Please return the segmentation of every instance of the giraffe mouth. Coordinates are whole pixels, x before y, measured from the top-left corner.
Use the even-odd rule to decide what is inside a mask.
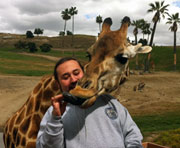
[[[81,105],[88,99],[78,97],[73,95],[68,92],[63,92],[64,101],[65,101],[71,104],[76,105]]]
[[[88,102],[90,100],[103,92],[104,92],[104,89],[99,90],[95,92],[93,90],[90,94],[86,95],[87,94],[86,92],[77,94],[76,94],[72,92],[77,92],[75,87],[75,90],[76,91],[72,90],[69,92],[64,92],[62,93],[64,98],[64,102],[65,101],[71,104],[75,105],[79,105],[83,107],[84,105],[84,103]],[[86,91],[91,91],[88,89],[87,88]],[[79,90],[79,88],[81,89],[81,87],[77,87]],[[86,89],[84,89],[82,88],[83,90],[82,91]]]

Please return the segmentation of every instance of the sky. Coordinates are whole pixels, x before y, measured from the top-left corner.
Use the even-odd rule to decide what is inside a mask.
[[[67,8],[74,7],[78,10],[78,14],[74,16],[75,18],[75,23],[74,34],[82,34],[93,35],[97,36],[99,30],[99,26],[96,22],[96,18],[98,15],[102,16],[103,20],[108,17],[112,18],[113,23],[110,30],[118,30],[121,24],[120,23],[124,16],[129,16],[132,22],[134,20],[143,19],[149,23],[151,23],[151,27],[153,27],[152,19],[155,13],[147,13],[147,10],[151,8],[148,4],[156,2],[153,0],[92,0],[5,0],[0,2],[0,33],[25,34],[27,30],[34,32],[34,28],[39,28],[44,29],[43,35],[48,36],[58,36],[59,32],[64,30],[64,21],[61,16],[61,12]],[[173,33],[169,29],[170,25],[166,24],[167,20],[167,16],[166,18],[161,20],[157,25],[154,40],[155,45],[173,45]],[[169,9],[169,14],[174,14],[178,12],[180,13],[180,0],[165,0],[164,5],[169,4],[168,11]],[[128,36],[130,40],[134,40],[133,29],[135,28],[131,25],[128,30]],[[178,25],[177,40],[177,45],[180,45],[180,25]],[[67,22],[67,30],[72,31],[72,19]],[[139,39],[143,37],[141,32],[139,29],[138,38]],[[147,36],[144,37],[147,38]]]

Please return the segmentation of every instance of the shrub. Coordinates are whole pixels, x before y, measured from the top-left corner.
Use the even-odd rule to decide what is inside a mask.
[[[40,35],[38,34],[43,34],[43,32],[44,30],[39,28],[35,28],[34,33],[35,35],[36,33],[38,37]]]
[[[138,43],[142,43],[143,46],[147,45],[147,41],[148,40],[144,39],[141,38]]]
[[[51,50],[52,46],[52,45],[45,43],[41,45],[40,48],[42,52],[49,52]]]
[[[27,46],[30,52],[36,52],[37,50],[36,44],[33,42],[28,42]]]
[[[23,41],[20,40],[14,44],[15,48],[18,49],[25,49],[27,47],[27,43]]]
[[[166,131],[160,133],[160,135],[153,141],[159,144],[168,146],[174,148],[179,148],[180,144],[180,128],[178,128],[178,129]]]
[[[67,35],[73,35],[73,33],[71,31],[67,30]]]
[[[65,32],[64,31],[60,31],[59,35],[62,36],[66,35],[65,34]]]
[[[33,38],[34,36],[32,32],[31,31],[27,31],[26,34],[26,38]]]

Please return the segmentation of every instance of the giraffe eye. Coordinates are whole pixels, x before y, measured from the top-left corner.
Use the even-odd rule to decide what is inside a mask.
[[[123,54],[119,54],[115,56],[115,60],[119,62],[124,65],[125,63],[126,65],[126,63],[128,59],[129,58],[123,57]]]

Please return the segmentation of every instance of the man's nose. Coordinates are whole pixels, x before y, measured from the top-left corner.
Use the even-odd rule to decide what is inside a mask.
[[[72,74],[71,78],[71,82],[76,82],[77,80],[76,76],[73,76]]]

